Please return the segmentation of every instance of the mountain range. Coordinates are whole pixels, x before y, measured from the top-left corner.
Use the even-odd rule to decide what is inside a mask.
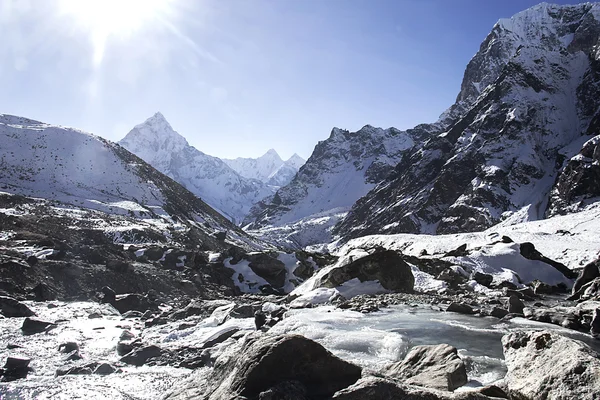
[[[273,149],[257,160],[250,159],[224,160],[206,154],[189,145],[186,139],[174,130],[161,113],[158,112],[141,124],[134,127],[118,144],[141,158],[163,173],[177,181],[214,208],[233,221],[240,221],[256,202],[274,193],[277,188],[274,183],[284,184],[295,175],[298,167],[303,161],[297,154],[284,163]]]

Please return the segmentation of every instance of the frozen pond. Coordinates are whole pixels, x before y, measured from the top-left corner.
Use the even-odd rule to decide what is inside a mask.
[[[67,303],[54,302],[57,308],[48,308],[45,303],[28,303],[41,319],[58,322],[58,327],[46,333],[24,336],[20,330],[23,318],[0,319],[0,363],[9,355],[22,355],[32,359],[31,366],[34,370],[26,379],[0,384],[0,399],[157,399],[193,372],[189,369],[170,367],[138,367],[121,365],[123,372],[106,376],[94,375],[78,375],[55,377],[56,369],[75,365],[58,352],[58,345],[68,341],[79,342],[84,362],[108,362],[118,364],[119,357],[115,349],[121,333],[126,329],[142,339],[144,343],[157,345],[166,349],[200,346],[226,330],[237,329],[242,333],[254,331],[254,319],[227,319],[229,306],[219,307],[210,318],[202,320],[197,317],[145,329],[138,319],[123,319],[107,306],[89,302]],[[425,307],[394,306],[375,313],[367,314],[325,306],[311,309],[290,310],[284,320],[271,329],[271,333],[297,333],[315,340],[340,357],[369,369],[377,369],[391,362],[401,360],[409,348],[415,345],[447,343],[459,349],[459,354],[467,364],[469,380],[467,387],[491,383],[503,377],[506,371],[503,362],[501,336],[510,331],[528,329],[548,329],[557,330],[584,341],[600,350],[600,346],[588,336],[554,326],[517,318],[505,323],[491,317],[485,318],[442,312]],[[215,349],[215,354],[232,343],[230,339]],[[102,317],[90,319],[88,315],[96,313]],[[8,344],[22,347],[8,350]],[[191,327],[179,329],[184,322]]]

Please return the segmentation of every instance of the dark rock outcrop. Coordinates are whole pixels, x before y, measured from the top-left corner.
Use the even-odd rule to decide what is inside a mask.
[[[397,252],[389,250],[381,250],[339,267],[334,268],[322,277],[318,286],[331,287],[336,287],[350,280],[357,278],[362,282],[369,281],[378,281],[386,289],[399,292],[412,292],[414,288],[414,277],[410,267]]]
[[[0,313],[6,317],[30,317],[36,315],[29,307],[13,298],[4,296],[0,296]]]
[[[47,331],[57,326],[55,323],[44,321],[38,319],[32,318],[27,317],[24,321],[22,325],[21,330],[24,335],[30,335]]]

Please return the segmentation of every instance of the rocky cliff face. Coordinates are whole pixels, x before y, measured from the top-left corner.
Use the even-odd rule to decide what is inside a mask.
[[[267,196],[273,194],[273,189],[259,180],[245,178],[236,172],[220,159],[205,154],[188,144],[185,138],[173,130],[162,114],[156,112],[154,116],[133,128],[119,144],[145,161],[163,173],[177,181],[203,200],[229,218],[237,222],[248,212],[253,204]]]
[[[301,168],[290,184],[278,190],[274,196],[258,204],[252,210],[244,222],[254,229],[269,225],[282,226],[316,214],[320,217],[329,212],[337,214],[348,210],[357,199],[364,195],[393,170],[396,163],[400,161],[404,154],[425,136],[436,129],[434,126],[424,125],[409,131],[400,131],[394,128],[386,129],[376,128],[368,125],[355,132],[334,128],[329,138],[318,143],[308,161]]]
[[[593,157],[571,160],[563,171],[563,160],[569,159],[581,149],[581,144],[597,134],[600,85],[599,65],[600,5],[588,3],[572,6],[556,6],[543,3],[497,23],[467,67],[457,102],[442,115],[438,124],[446,124],[449,128],[438,134],[433,131],[422,147],[414,147],[400,162],[390,176],[357,202],[347,216],[335,229],[336,234],[347,238],[376,233],[447,233],[482,230],[504,220],[518,221],[544,218],[553,186],[558,181],[551,205],[551,214],[567,208],[559,205],[561,195],[569,205],[589,183],[585,179],[596,179],[581,163],[594,164]],[[588,143],[583,152],[588,154],[592,145]],[[594,197],[594,188],[583,196]],[[586,178],[580,176],[584,168]]]

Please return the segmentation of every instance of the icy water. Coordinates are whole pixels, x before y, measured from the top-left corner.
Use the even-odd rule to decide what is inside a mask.
[[[0,363],[9,355],[22,355],[31,358],[34,371],[24,380],[0,384],[0,399],[158,399],[193,372],[187,369],[170,367],[138,367],[122,366],[123,372],[106,376],[91,375],[54,377],[56,369],[76,365],[64,360],[64,355],[58,352],[58,345],[67,341],[79,342],[84,363],[93,361],[117,363],[119,358],[115,349],[120,335],[124,328],[141,337],[144,342],[156,344],[164,348],[175,348],[185,346],[200,346],[223,331],[235,328],[249,332],[254,328],[253,319],[226,319],[229,306],[221,307],[209,318],[202,320],[196,317],[174,323],[142,330],[139,320],[124,320],[108,306],[85,302],[68,304],[55,302],[56,308],[49,308],[43,303],[29,303],[42,320],[58,321],[58,327],[46,333],[23,337],[20,331],[23,318],[0,319]],[[424,307],[395,306],[375,313],[367,314],[327,307],[289,311],[287,318],[271,329],[273,333],[298,333],[317,341],[340,357],[369,369],[375,369],[402,358],[413,345],[447,343],[458,348],[460,356],[468,363],[469,387],[490,383],[503,377],[506,371],[502,359],[501,336],[510,331],[525,329],[546,329],[559,330],[592,345],[599,351],[599,346],[588,336],[554,326],[517,319],[504,323],[492,318],[482,318],[438,311]],[[185,329],[179,329],[182,322],[193,322],[195,326]],[[90,319],[89,314],[100,313],[101,318]],[[6,349],[9,344],[23,346],[16,349]],[[224,342],[216,353],[232,343]]]

